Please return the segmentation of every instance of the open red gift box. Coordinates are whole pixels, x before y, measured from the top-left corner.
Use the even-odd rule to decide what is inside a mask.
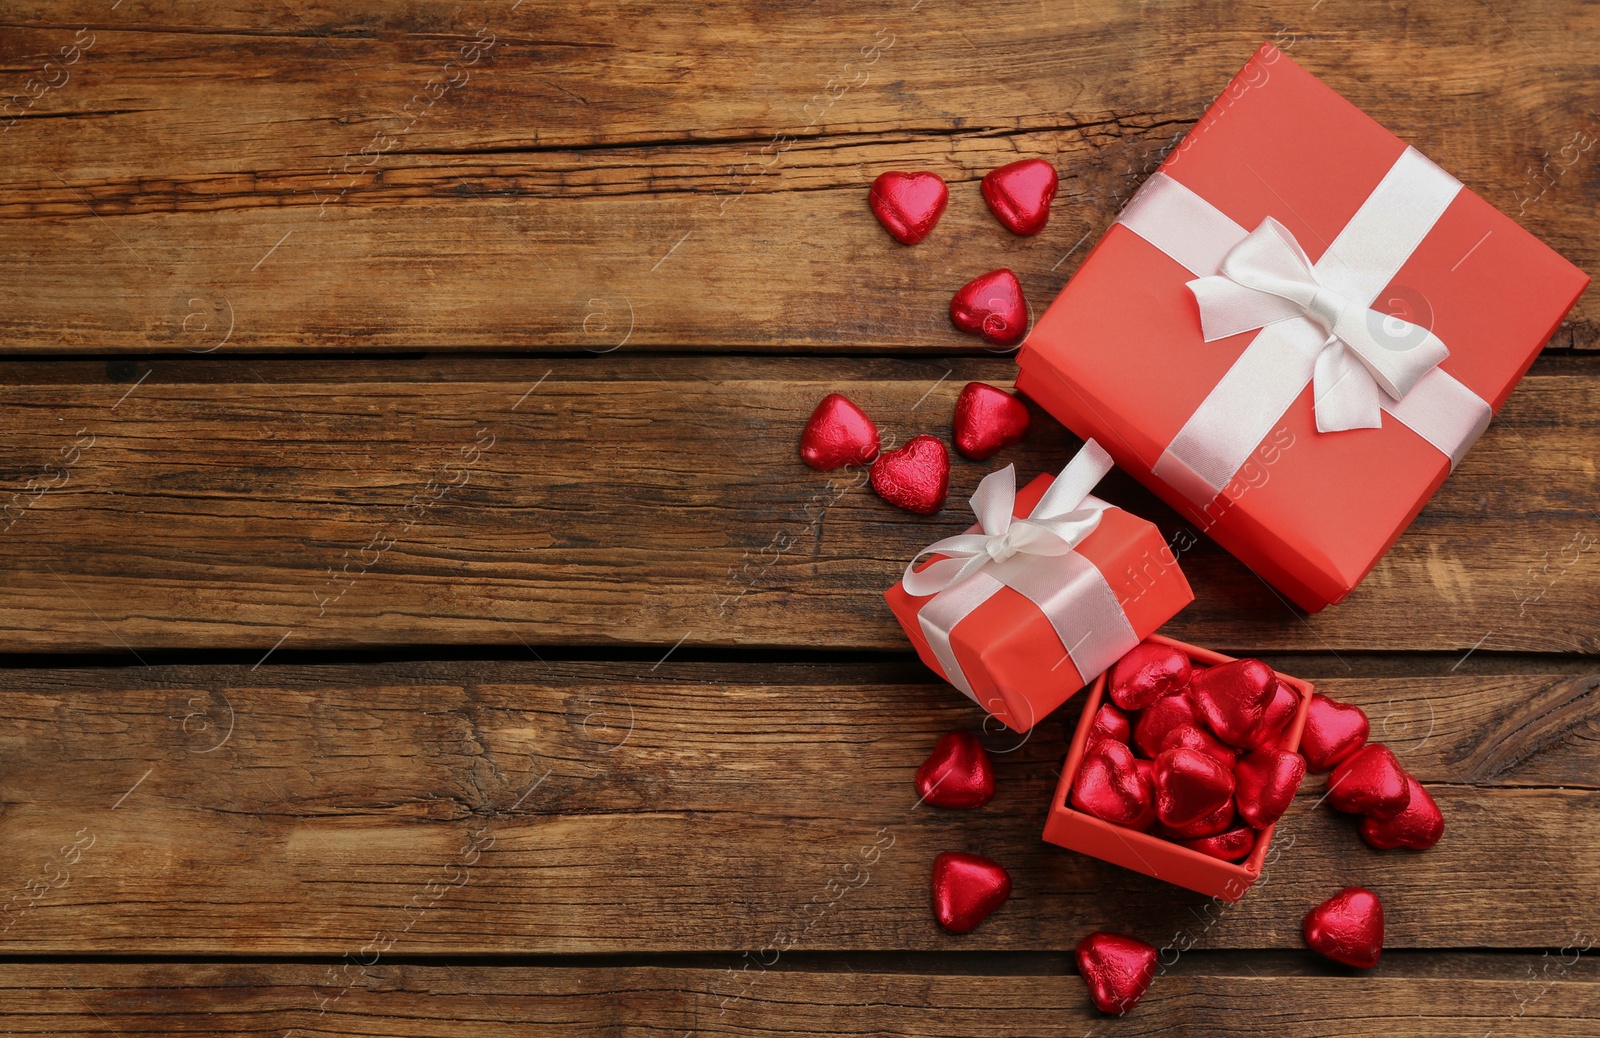
[[[1314,611],[1343,599],[1398,539],[1499,409],[1590,280],[1588,276],[1268,44],[1260,49],[1119,216],[1036,325],[1020,352],[1017,386],[1079,436],[1103,442],[1116,462],[1303,608]]]
[[[1106,694],[1107,676],[1101,675],[1092,685],[1066,759],[1042,837],[1053,843],[1228,902],[1237,901],[1259,877],[1277,824],[1260,829],[1252,853],[1240,863],[1224,861],[1158,836],[1105,821],[1070,806],[1069,797],[1085,754],[1092,721]],[[1297,752],[1314,688],[1311,683],[1275,671],[1278,681],[1301,696],[1300,706],[1279,740],[1278,749]],[[1233,662],[1233,657],[1157,635],[1146,640],[1176,647],[1196,665],[1211,666]]]
[[[886,601],[925,664],[1014,731],[1026,731],[1067,700],[1124,653],[1190,603],[1194,596],[1170,548],[1155,525],[1085,493],[1072,495],[1100,515],[1097,524],[1077,545],[1072,559],[1020,557],[997,569],[998,579],[983,571],[950,591],[928,595],[911,594],[900,580],[885,592]],[[1059,478],[1080,480],[1085,490],[1110,468],[1110,457],[1090,442]],[[1030,516],[1056,481],[1043,474],[1016,492],[1012,512],[1017,520]],[[1073,470],[1093,455],[1104,461],[1091,472]],[[929,637],[941,637],[941,625],[949,625],[943,646],[933,646]]]

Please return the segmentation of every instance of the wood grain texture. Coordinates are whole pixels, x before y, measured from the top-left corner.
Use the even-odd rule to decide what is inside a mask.
[[[1513,955],[1392,958],[1361,981],[1260,956],[1235,962],[1199,954],[1181,960],[1125,1018],[1096,1015],[1069,964],[1045,962],[1020,975],[957,974],[870,965],[832,971],[805,965],[755,973],[741,998],[737,970],[620,965],[577,968],[376,965],[347,977],[336,968],[275,963],[187,966],[60,963],[0,966],[0,1008],[14,1032],[95,1037],[107,1033],[201,1033],[220,1036],[377,1034],[398,1036],[670,1035],[680,1037],[752,1034],[809,1038],[825,1034],[970,1035],[976,1038],[1028,1038],[1042,1034],[1231,1036],[1266,1034],[1288,1038],[1385,1038],[1396,1033],[1423,1038],[1458,1038],[1463,1034],[1587,1038],[1600,1008],[1592,961],[1568,952],[1561,956]]]
[[[728,1035],[1593,1035],[1600,1010],[1593,956],[1600,766],[1599,294],[1589,291],[1481,443],[1360,590],[1339,608],[1304,618],[1203,537],[1181,561],[1200,598],[1166,631],[1214,647],[1261,654],[1357,705],[1444,808],[1448,835],[1426,854],[1371,852],[1311,779],[1282,825],[1268,874],[1231,908],[1039,840],[1077,703],[1024,738],[989,730],[1000,796],[973,813],[918,807],[910,776],[941,733],[984,718],[916,662],[880,596],[917,548],[964,525],[964,499],[987,470],[1055,470],[1077,444],[1038,409],[1029,441],[982,466],[957,460],[947,512],[916,518],[881,503],[856,472],[813,474],[794,457],[800,425],[824,392],[850,393],[896,442],[947,426],[965,381],[1010,385],[1015,365],[948,327],[948,295],[977,272],[1009,265],[1041,312],[1120,208],[1263,39],[1269,39],[1584,269],[1600,269],[1600,6],[1592,3],[1005,2],[675,6],[635,3],[16,0],[0,13],[0,370],[0,653],[108,653],[100,667],[8,654],[0,687],[0,1031],[35,1034]],[[1350,882],[1379,890],[1389,918],[1385,961],[1359,978],[1314,960],[1298,936],[1305,909]],[[1164,975],[1127,1019],[1092,1014],[1069,952],[1094,927],[1133,933],[1162,947]],[[927,869],[944,849],[988,853],[1012,870],[1014,898],[973,934],[953,938],[930,919]],[[952,184],[938,232],[913,250],[892,244],[866,213],[867,184],[885,169],[932,169]],[[977,179],[1024,155],[1050,158],[1063,175],[1051,225],[1038,239],[1012,238],[983,209]],[[1101,492],[1183,539],[1178,517],[1120,475]],[[364,648],[446,658],[369,662],[296,652]]]
[[[953,289],[1001,264],[1017,269],[1037,311],[1057,292],[1110,218],[1266,37],[1582,267],[1598,267],[1600,10],[1587,3],[1309,5],[1300,0],[1171,3],[785,4],[671,8],[634,4],[413,3],[409,5],[33,2],[8,4],[1,36],[0,237],[0,351],[573,349],[976,352],[944,316]],[[1065,175],[1053,222],[1039,239],[1012,239],[983,210],[975,181],[998,164],[1026,154],[1050,158]],[[937,233],[914,250],[896,247],[871,220],[863,200],[872,177],[892,168],[933,169],[953,183],[953,203]],[[1600,346],[1600,309],[1591,290],[1553,344],[1587,350]]]
[[[1011,461],[1025,474],[1059,470],[1076,443],[1040,411],[1026,443],[985,464],[955,460],[950,507],[939,517],[914,517],[877,499],[860,470],[815,474],[796,458],[799,431],[820,396],[841,389],[875,416],[892,443],[927,430],[946,436],[955,397],[968,377],[1007,385],[1010,362],[597,358],[592,360],[156,361],[153,365],[17,363],[0,370],[0,471],[5,481],[0,628],[10,651],[103,651],[211,647],[260,649],[433,644],[907,649],[905,638],[880,597],[918,549],[965,526],[966,500],[983,474]],[[1410,530],[1348,602],[1307,619],[1205,538],[1179,558],[1199,599],[1166,628],[1185,640],[1248,651],[1440,650],[1593,652],[1600,648],[1600,535],[1593,506],[1600,444],[1600,393],[1590,375],[1533,375]],[[1102,495],[1158,523],[1170,540],[1194,532],[1130,479],[1113,474]]]
[[[1595,840],[1599,676],[1505,675],[1330,679],[1318,687],[1370,711],[1374,730],[1438,799],[1449,826],[1444,842],[1424,854],[1372,852],[1359,841],[1353,820],[1318,806],[1323,779],[1311,779],[1279,829],[1275,858],[1248,897],[1232,907],[1041,842],[1039,835],[1077,704],[1024,739],[1000,730],[985,736],[997,760],[999,796],[973,813],[918,807],[910,778],[939,735],[984,720],[962,696],[937,684],[752,683],[750,666],[547,663],[531,660],[312,667],[176,667],[1,671],[0,844],[12,897],[0,910],[4,953],[417,955],[724,951],[955,950],[1066,951],[1095,927],[1131,932],[1171,948],[1298,948],[1305,909],[1349,883],[1369,885],[1385,898],[1388,948],[1561,947],[1591,921],[1584,907],[1600,877]],[[1015,880],[1013,899],[974,933],[958,939],[939,931],[926,904],[929,862],[943,850],[969,850],[1001,859]]]

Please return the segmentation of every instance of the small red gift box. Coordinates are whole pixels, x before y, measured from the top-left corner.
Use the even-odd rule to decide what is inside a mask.
[[[980,522],[964,535],[938,542],[914,559],[904,578],[885,593],[886,601],[925,663],[1014,731],[1027,731],[1194,599],[1174,555],[1155,526],[1087,493],[1111,467],[1110,457],[1091,440],[1056,479],[1043,474],[1016,493],[1012,467],[987,475],[971,502]]]
[[[1095,681],[1085,701],[1042,835],[1044,840],[1228,902],[1237,901],[1259,877],[1277,824],[1259,830],[1252,853],[1241,863],[1228,862],[1155,835],[1108,822],[1074,808],[1068,801],[1086,751],[1093,719],[1105,697],[1107,680],[1104,674]],[[1314,688],[1311,683],[1276,672],[1278,680],[1301,697],[1300,706],[1279,740],[1278,749],[1297,752]],[[1201,667],[1233,662],[1233,657],[1159,636],[1147,640],[1176,647]]]
[[[1017,386],[1079,435],[1105,443],[1117,462],[1302,607],[1314,611],[1345,598],[1403,532],[1500,407],[1587,284],[1587,276],[1269,45],[1263,46],[1124,210],[1033,330],[1020,355]]]

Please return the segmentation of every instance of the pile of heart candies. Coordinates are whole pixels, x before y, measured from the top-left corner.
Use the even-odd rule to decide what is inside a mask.
[[[942,509],[948,496],[951,463],[943,442],[933,434],[919,434],[898,449],[880,453],[880,437],[875,423],[852,400],[835,392],[821,399],[801,434],[800,456],[807,465],[822,472],[848,465],[871,463],[870,480],[875,492],[886,501],[917,514],[930,515]],[[972,460],[984,460],[1024,438],[1030,418],[1027,408],[1018,398],[986,383],[972,382],[965,386],[958,398],[952,422],[952,439],[959,453]]]
[[[950,459],[941,439],[922,433],[897,449],[881,453],[877,425],[852,401],[840,394],[830,394],[818,404],[802,435],[801,457],[810,466],[823,472],[847,465],[871,463],[870,482],[884,500],[917,514],[933,514],[943,508],[949,489]],[[1015,346],[1028,331],[1028,310],[1019,281],[1010,269],[999,269],[976,278],[957,292],[950,305],[951,322],[959,329],[999,346]],[[957,401],[952,438],[958,452],[972,460],[984,460],[1022,439],[1030,422],[1027,409],[1016,397],[982,383],[968,383]],[[926,239],[945,210],[949,194],[945,182],[934,173],[886,172],[875,180],[869,192],[869,207],[890,235],[907,246]],[[1055,169],[1042,159],[1027,159],[997,169],[984,176],[980,190],[991,211],[1002,224],[1018,235],[1035,235],[1044,229],[1059,182]]]
[[[1070,797],[1071,807],[1117,825],[1162,837],[1223,860],[1237,861],[1251,854],[1260,831],[1273,824],[1289,806],[1306,772],[1331,772],[1324,800],[1335,810],[1359,816],[1360,837],[1376,850],[1427,850],[1442,837],[1444,823],[1435,800],[1382,743],[1368,743],[1369,721],[1361,709],[1313,693],[1297,753],[1277,748],[1300,705],[1300,697],[1259,660],[1246,659],[1200,668],[1173,645],[1146,641],[1129,652],[1108,672],[1107,697],[1090,720],[1085,752]],[[1306,945],[1335,962],[1358,968],[1374,967],[1382,949],[1384,913],[1376,893],[1353,885],[1309,911],[1302,922]],[[1097,932],[1084,938],[1076,949],[1077,964],[1098,1010],[1125,1013],[1141,999],[1155,976],[1158,948],[1129,935]],[[954,934],[970,932],[1010,896],[1011,878],[1001,864],[974,854],[947,851],[935,859],[932,877],[933,908],[940,925]],[[980,808],[994,796],[994,773],[986,751],[972,732],[947,733],[916,773],[915,786],[924,803],[947,808]]]
[[[1027,332],[1029,313],[1020,283],[1012,270],[1001,268],[977,277],[957,291],[950,302],[950,318],[959,331],[978,336],[995,346],[1010,347],[1020,342]],[[1060,179],[1051,164],[1038,158],[1018,161],[991,171],[981,181],[981,193],[991,212],[1009,231],[1021,236],[1037,235],[1045,228]],[[877,177],[868,194],[869,207],[889,234],[904,245],[914,245],[926,238],[943,214],[948,200],[948,187],[935,173],[891,171]]]

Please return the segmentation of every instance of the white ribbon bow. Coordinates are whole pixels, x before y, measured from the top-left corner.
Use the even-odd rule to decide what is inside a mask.
[[[1109,454],[1091,438],[1062,471],[1026,519],[1014,519],[1016,481],[1014,465],[986,475],[969,501],[981,531],[946,538],[926,547],[908,563],[903,579],[905,590],[912,596],[933,595],[955,586],[986,566],[1002,564],[1016,555],[1059,556],[1073,551],[1098,525],[1106,505],[1099,501],[1084,502],[1093,488],[1114,465]],[[934,554],[948,556],[918,571],[917,564],[926,556]]]
[[[1311,320],[1328,336],[1314,363],[1314,396],[1317,427],[1322,432],[1382,427],[1381,391],[1397,402],[1450,353],[1442,341],[1425,328],[1366,307],[1325,285],[1292,233],[1270,216],[1227,253],[1218,276],[1202,277],[1187,283],[1199,305],[1204,340],[1209,342],[1286,320]]]

